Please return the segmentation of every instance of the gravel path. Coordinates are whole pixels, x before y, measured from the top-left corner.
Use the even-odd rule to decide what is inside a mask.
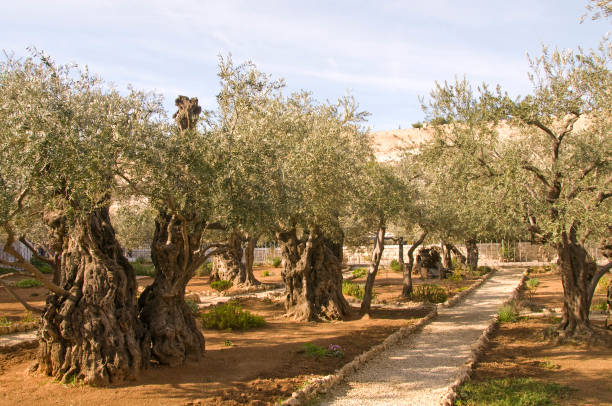
[[[336,387],[322,400],[321,405],[439,405],[449,385],[451,385],[460,368],[469,358],[472,344],[477,340],[503,302],[509,298],[522,276],[523,268],[501,269],[491,278],[455,307],[440,309],[439,316],[419,333],[409,337],[372,360],[350,377],[347,382]]]

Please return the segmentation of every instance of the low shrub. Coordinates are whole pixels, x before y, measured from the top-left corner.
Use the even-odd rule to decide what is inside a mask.
[[[390,263],[390,267],[393,271],[398,272],[403,272],[402,267],[399,261],[395,259],[393,259]]]
[[[262,276],[265,277],[272,276],[273,274],[267,270],[265,270],[264,272],[263,270]]]
[[[454,281],[462,281],[464,278],[464,276],[461,270],[459,269],[455,269],[451,272],[453,273],[449,276],[448,277],[449,280]]]
[[[423,128],[423,123],[419,121],[419,122],[412,123],[412,127],[418,129]]]
[[[415,301],[420,301],[432,303],[442,303],[446,301],[448,297],[446,290],[438,285],[434,284],[421,284],[414,287],[411,295],[411,299]]]
[[[566,398],[572,390],[570,388],[554,383],[539,381],[532,378],[503,378],[487,380],[482,382],[469,382],[461,386],[458,391],[458,395],[456,403],[457,406],[475,406],[479,405],[500,406],[529,405],[532,406],[544,406],[561,404],[560,401]]]
[[[233,285],[231,281],[223,280],[218,280],[220,281],[215,281],[210,284],[210,287],[215,290],[219,292],[222,292],[232,287],[232,285]]]
[[[271,262],[273,267],[277,268],[280,267],[282,262],[281,258],[277,257],[273,257]]]
[[[53,268],[47,263],[35,257],[30,258],[30,263],[38,269],[41,273],[45,274],[49,274],[53,273]]]
[[[357,268],[352,271],[353,278],[360,278],[366,275],[368,271],[366,269],[362,268]]]
[[[255,315],[244,309],[235,301],[230,301],[230,302],[216,306],[211,310],[201,315],[201,317],[204,327],[209,329],[226,330],[240,330],[244,331],[250,329],[260,327],[265,325],[265,321],[263,317]]]
[[[500,323],[512,323],[516,322],[520,320],[519,312],[515,305],[511,304],[504,304],[498,311],[498,319]]]
[[[19,288],[30,288],[43,286],[41,282],[35,279],[24,279],[17,282],[16,282],[15,286]]]
[[[365,289],[364,285],[358,284],[353,283],[349,281],[343,281],[342,290],[343,294],[354,297],[361,300],[363,299],[365,293]],[[373,299],[375,295],[373,291]]]
[[[135,262],[131,264],[133,268],[136,275],[141,276],[147,276],[154,277],[155,275],[155,269],[154,265],[150,263],[146,264],[138,262]]]

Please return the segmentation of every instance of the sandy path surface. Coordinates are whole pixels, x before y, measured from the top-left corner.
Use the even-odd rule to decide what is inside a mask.
[[[501,270],[459,304],[451,308],[440,309],[438,318],[416,335],[409,337],[372,360],[349,378],[348,382],[338,386],[332,392],[322,399],[321,405],[439,405],[448,387],[454,379],[460,368],[469,358],[472,344],[476,341],[504,301],[510,298],[512,291],[518,284],[524,268],[499,269]]]

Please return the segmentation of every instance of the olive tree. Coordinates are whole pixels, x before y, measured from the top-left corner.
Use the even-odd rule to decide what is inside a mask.
[[[146,115],[146,107],[110,89],[86,70],[73,66],[58,66],[42,53],[34,52],[34,57],[17,60],[9,57],[0,65],[0,136],[2,163],[0,167],[1,197],[0,221],[6,241],[5,250],[16,259],[12,264],[30,272],[50,290],[40,325],[38,367],[40,371],[64,381],[76,378],[90,384],[103,385],[133,379],[148,361],[148,341],[146,332],[137,317],[135,276],[116,239],[109,217],[109,206],[115,183],[111,166],[123,154],[115,141]],[[51,258],[45,258],[55,269],[52,283],[45,278],[11,247],[16,238],[32,221],[44,223],[47,228]],[[33,249],[25,237],[20,239]]]
[[[521,210],[527,230],[539,241],[548,244],[557,250],[564,289],[563,318],[558,329],[565,335],[590,333],[589,310],[594,290],[600,278],[612,267],[612,262],[599,267],[583,247],[586,241],[597,241],[605,236],[612,221],[610,204],[612,175],[612,140],[610,133],[612,100],[609,93],[612,77],[610,69],[611,50],[609,42],[604,42],[599,51],[544,51],[540,57],[531,60],[533,93],[513,101],[501,93],[482,88],[478,97],[474,97],[467,85],[440,85],[434,94],[434,104],[439,108],[435,113],[457,123],[465,120],[464,112],[482,111],[482,126],[490,126],[490,115],[504,116],[516,131],[510,137],[500,137],[499,127],[491,127],[491,145],[483,150],[488,152],[481,156],[475,155],[477,160],[482,159],[481,165],[484,172],[496,177],[505,188],[505,199]],[[449,108],[461,104],[466,106],[465,111]],[[478,131],[473,131],[471,140],[477,140]],[[456,103],[436,103],[443,100],[452,100]],[[456,144],[454,149],[461,149],[463,145]]]

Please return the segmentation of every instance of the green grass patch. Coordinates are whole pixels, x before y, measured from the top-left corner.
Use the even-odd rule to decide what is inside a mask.
[[[233,285],[231,281],[223,280],[218,280],[220,281],[215,281],[210,284],[211,288],[219,292],[222,292],[232,287],[232,285]]]
[[[265,325],[265,321],[263,317],[255,315],[244,309],[235,301],[231,301],[227,303],[219,305],[207,312],[202,314],[201,317],[205,328],[221,330],[241,330],[243,331],[263,326]]]
[[[500,323],[511,323],[519,321],[520,319],[519,313],[516,307],[512,304],[504,304],[498,311],[498,319]]]
[[[266,270],[264,272],[263,270],[262,276],[265,277],[271,276],[273,275],[270,271]]]
[[[411,295],[411,299],[414,301],[419,301],[433,303],[442,303],[446,301],[448,297],[446,290],[438,285],[434,284],[423,284],[415,286]]]
[[[460,387],[458,391],[457,406],[548,406],[561,404],[560,401],[567,398],[572,389],[555,383],[551,383],[540,381],[530,378],[505,378],[501,379],[494,379],[481,382],[469,382]]]
[[[353,277],[356,278],[360,278],[366,275],[368,271],[364,268],[355,268],[352,272]]]
[[[449,280],[457,282],[462,281],[464,278],[464,276],[461,269],[460,268],[456,268],[454,269],[453,269],[452,273],[448,278]]]
[[[493,268],[492,268],[488,266],[479,266],[475,271],[475,273],[479,276],[483,276],[493,271]]]
[[[19,288],[28,288],[39,287],[43,285],[42,282],[38,281],[39,280],[28,278],[30,279],[24,279],[17,282],[16,282],[15,286]]]
[[[133,268],[136,275],[141,276],[147,276],[154,277],[155,275],[155,268],[153,264],[151,263],[147,264],[138,262],[135,262],[131,264]]]
[[[272,266],[274,266],[276,268],[280,267],[280,266],[282,262],[281,258],[277,257],[273,257],[271,261]]]
[[[591,311],[597,311],[606,312],[607,310],[607,303],[604,301],[600,301],[600,302],[592,304],[591,307]]]
[[[3,316],[4,317],[0,317],[0,327],[8,327],[13,323],[5,317]]]

